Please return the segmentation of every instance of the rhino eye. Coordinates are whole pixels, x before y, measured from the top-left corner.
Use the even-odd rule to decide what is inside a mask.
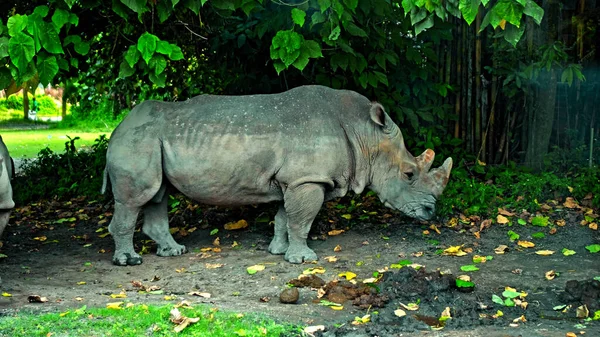
[[[409,172],[404,172],[404,173],[410,181],[411,180],[412,180],[414,174],[412,173],[414,172],[407,171]]]

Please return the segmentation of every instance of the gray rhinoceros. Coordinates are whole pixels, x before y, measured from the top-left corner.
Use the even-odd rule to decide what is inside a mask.
[[[142,264],[142,258],[135,251],[133,245],[134,228],[139,211],[144,210],[143,232],[158,244],[158,256],[173,256],[185,253],[187,248],[175,242],[168,229],[167,185],[171,185],[187,196],[202,203],[213,205],[243,205],[280,201],[279,210],[275,217],[275,233],[268,250],[274,254],[284,254],[287,261],[294,263],[317,260],[317,255],[307,245],[306,239],[313,221],[324,201],[343,196],[350,190],[360,194],[367,187],[376,192],[385,205],[419,219],[428,219],[434,214],[436,199],[442,192],[448,180],[453,160],[449,157],[441,167],[429,171],[435,154],[429,149],[416,159],[406,150],[400,130],[380,105],[353,91],[336,90],[320,86],[302,86],[280,94],[241,96],[225,96],[203,95],[181,102],[173,103],[146,101],[135,107],[113,132],[108,147],[103,192],[110,181],[115,201],[115,211],[109,229],[115,241],[114,263],[118,265]]]
[[[8,223],[10,212],[15,206],[13,199],[12,188],[10,180],[13,178],[14,171],[13,162],[10,156],[7,148],[3,141],[0,135],[0,239],[4,230]]]

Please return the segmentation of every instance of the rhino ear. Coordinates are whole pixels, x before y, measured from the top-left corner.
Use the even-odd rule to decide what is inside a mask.
[[[389,134],[393,133],[395,124],[393,122],[386,112],[382,105],[376,102],[371,103],[370,116],[373,122],[381,127],[384,133]]]

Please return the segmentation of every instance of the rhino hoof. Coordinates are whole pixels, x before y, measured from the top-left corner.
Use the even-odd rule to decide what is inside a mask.
[[[187,253],[187,248],[183,245],[181,245],[177,244],[177,245],[173,247],[169,246],[163,247],[158,246],[160,247],[157,249],[157,255],[160,256],[164,257],[171,256],[178,256]]]
[[[273,239],[270,244],[268,248],[268,250],[271,254],[278,255],[282,255],[286,253],[290,244],[286,241],[277,241]]]
[[[142,257],[137,254],[133,255],[133,256],[129,253],[124,253],[117,256],[115,255],[113,258],[113,264],[120,266],[134,265],[138,265],[142,264]]]
[[[288,249],[284,259],[291,263],[298,264],[305,262],[313,262],[318,260],[318,256],[311,249],[307,248],[295,250]]]

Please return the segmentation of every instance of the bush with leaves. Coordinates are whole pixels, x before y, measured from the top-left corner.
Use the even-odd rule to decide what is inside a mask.
[[[75,143],[79,137],[71,139],[65,143],[65,152],[60,154],[54,152],[48,148],[41,150],[35,159],[26,161],[21,167],[20,172],[12,182],[15,202],[21,206],[38,200],[56,197],[62,199],[83,196],[90,198],[100,197],[100,191],[102,184],[103,171],[105,167],[108,139],[102,134],[88,150],[77,150]]]

